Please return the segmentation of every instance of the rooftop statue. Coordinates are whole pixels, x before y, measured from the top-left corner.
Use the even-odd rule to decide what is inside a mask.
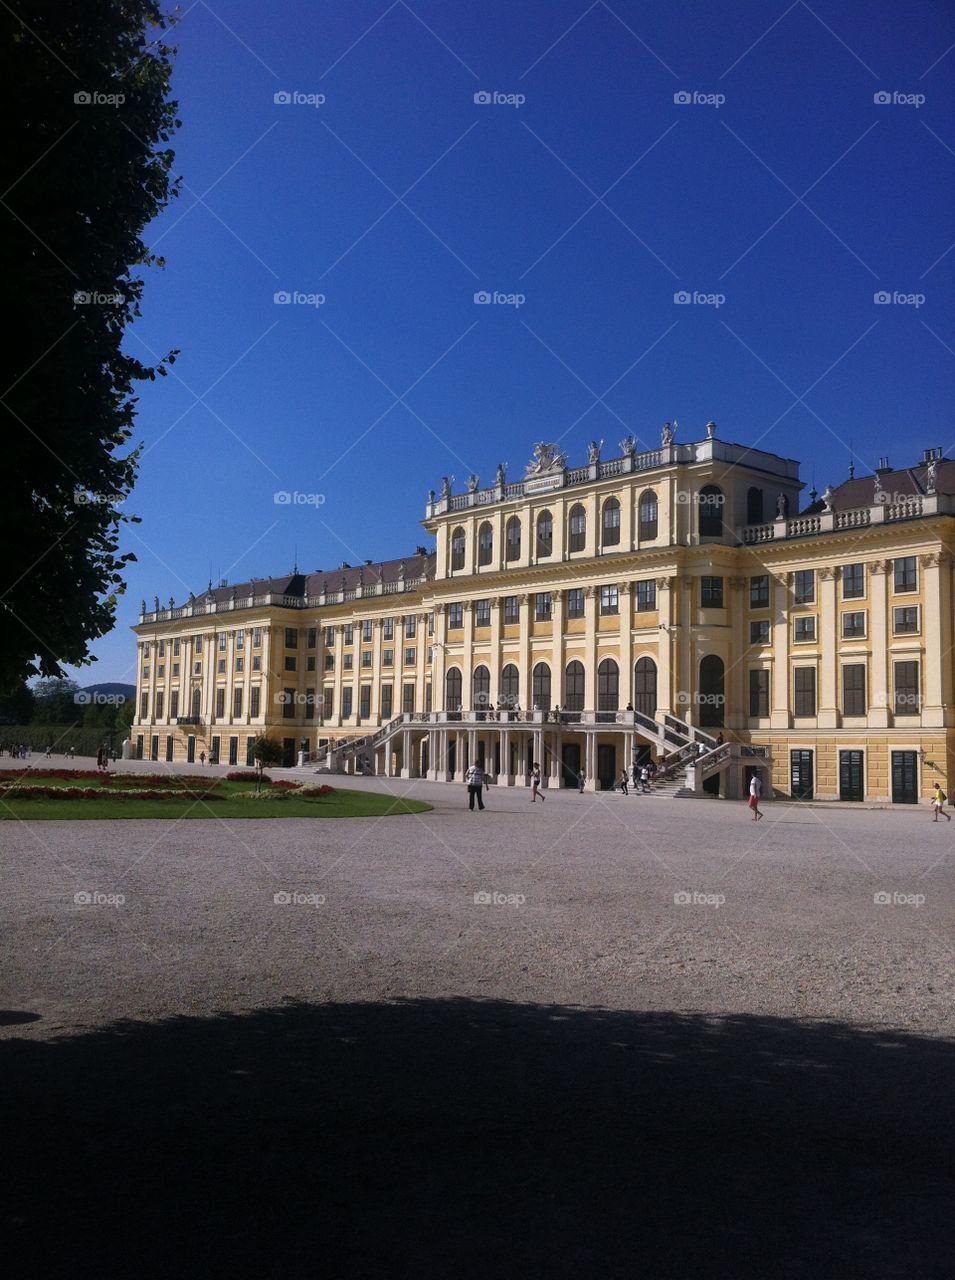
[[[566,457],[559,449],[557,445],[543,442],[539,442],[534,445],[532,459],[526,468],[525,476],[530,477],[546,474],[566,466]]]
[[[669,422],[665,422],[662,429],[661,436],[661,446],[665,447],[671,444],[674,438],[674,431]]]
[[[597,442],[596,440],[590,442],[588,449],[588,463],[592,465],[600,461],[600,454],[604,441]]]

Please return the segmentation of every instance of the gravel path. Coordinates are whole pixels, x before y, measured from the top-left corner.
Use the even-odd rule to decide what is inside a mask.
[[[742,804],[554,792],[533,806],[526,790],[491,789],[485,813],[468,813],[464,786],[364,779],[335,781],[429,800],[434,812],[392,819],[2,824],[0,1043],[4,1100],[22,1142],[7,1195],[7,1225],[38,1251],[32,1275],[163,1273],[315,1275],[320,1253],[349,1275],[944,1276],[950,1263],[951,1113],[955,824],[933,825],[928,810],[841,812],[772,804],[756,825]],[[76,1256],[70,1233],[96,1222],[114,1247],[151,1249],[104,1268],[98,1242]],[[56,1196],[57,1227],[41,1206]]]

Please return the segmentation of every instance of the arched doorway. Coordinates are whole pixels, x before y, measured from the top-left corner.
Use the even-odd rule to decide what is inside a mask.
[[[725,690],[725,670],[723,661],[718,655],[707,655],[700,661],[699,676],[699,723],[701,727],[721,727],[724,722]]]
[[[549,711],[551,707],[551,674],[549,666],[544,661],[535,665],[532,675],[532,706],[542,711]]]
[[[637,660],[634,669],[634,709],[646,716],[654,717],[657,709],[657,666],[651,658],[644,656]]]

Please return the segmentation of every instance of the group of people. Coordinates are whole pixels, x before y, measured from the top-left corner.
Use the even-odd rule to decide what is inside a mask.
[[[635,761],[629,770],[623,769],[617,784],[623,795],[629,795],[629,789],[632,785],[635,794],[651,792],[659,777],[661,781],[666,775],[666,764],[659,765],[651,758],[642,764]],[[583,783],[580,781],[580,790],[583,791]],[[578,779],[583,779],[582,772]]]
[[[32,749],[29,744],[21,743],[12,743],[8,745],[0,743],[0,757],[7,753],[11,758],[20,759],[29,759],[32,753]]]
[[[469,766],[465,774],[465,782],[469,797],[469,810],[473,811],[476,803],[478,810],[484,811],[485,807],[483,800],[483,793],[489,789],[490,781],[487,773],[480,764],[476,763]],[[539,763],[533,762],[530,775],[531,789],[531,802],[535,802],[539,799],[544,803],[545,797],[541,789],[541,772]]]
[[[110,760],[110,751],[104,746],[100,746],[97,751],[97,769],[108,771]],[[115,760],[115,751],[112,756]]]

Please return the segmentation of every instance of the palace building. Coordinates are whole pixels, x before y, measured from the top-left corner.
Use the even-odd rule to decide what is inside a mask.
[[[555,445],[538,444],[522,478],[511,481],[500,466],[490,487],[471,475],[462,494],[448,480],[428,497],[423,524],[434,550],[421,546],[403,558],[210,588],[181,605],[143,607],[138,626],[137,709],[131,737],[137,757],[193,761],[202,752],[223,763],[252,764],[252,742],[262,733],[282,741],[288,763],[301,758],[338,770],[457,781],[478,760],[498,785],[524,785],[536,761],[548,786],[610,787],[636,761],[665,761],[665,785],[682,794],[741,795],[752,769],[761,773],[767,795],[916,804],[938,780],[947,792],[955,788],[955,708],[953,704],[955,464],[932,447],[916,465],[854,478],[804,503],[798,462],[719,438],[713,422],[696,443],[677,443],[668,424],[659,447],[641,453],[629,437],[613,459],[592,442],[587,465],[571,467]]]

